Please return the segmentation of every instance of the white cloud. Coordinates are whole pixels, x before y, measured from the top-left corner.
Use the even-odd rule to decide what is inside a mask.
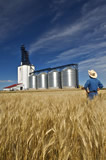
[[[53,59],[47,63],[56,63],[68,61],[70,60],[71,61],[76,58],[77,60],[78,58],[80,62],[81,57],[87,56],[85,57],[88,58],[93,57],[97,58],[95,57],[100,57],[104,55],[105,53],[106,55],[106,51],[103,50],[102,52],[102,48],[105,48],[106,50],[106,42],[100,42],[102,43],[89,44],[83,45],[76,48],[70,49],[66,51],[61,53]],[[97,53],[98,51],[98,55]]]
[[[80,65],[80,70],[85,70],[87,68],[95,68],[99,69],[103,71],[106,71],[106,56],[100,56],[102,57],[98,56],[100,57],[96,57],[81,61],[80,60],[79,67]]]
[[[59,19],[57,18],[59,18],[64,14],[62,12],[58,12],[51,21],[51,23],[53,23]]]
[[[64,42],[64,46],[70,39],[71,41],[70,37],[72,36],[82,29],[82,25],[79,23],[77,24],[71,25],[68,27],[62,30],[60,29],[54,29],[51,31],[44,34],[38,41],[31,44],[29,48],[29,52],[31,53],[35,52],[40,49],[49,47],[52,43],[53,46],[54,43],[58,43],[59,48],[61,46],[63,45],[60,45],[60,41],[61,43]]]
[[[6,83],[9,82],[7,83],[16,82],[14,80],[0,80],[0,83]]]
[[[89,12],[88,14],[84,15],[78,19],[77,20],[77,21],[67,26],[65,26],[65,23],[63,28],[59,26],[57,29],[57,27],[52,29],[52,30],[43,34],[39,39],[39,40],[31,44],[29,48],[31,54],[32,53],[37,52],[38,50],[47,48],[46,49],[46,53],[51,50],[55,48],[55,51],[61,49],[67,50],[67,47],[71,47],[71,44],[74,43],[81,44],[79,43],[86,44],[92,42],[92,45],[95,44],[95,41],[104,40],[106,33],[105,27],[106,25],[105,18],[106,20],[106,13],[105,15],[106,6],[100,6]],[[56,44],[56,48],[55,46]]]

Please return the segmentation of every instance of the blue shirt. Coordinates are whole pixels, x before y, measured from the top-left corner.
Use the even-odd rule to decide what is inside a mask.
[[[101,88],[99,89],[103,88],[103,85],[98,79],[94,78],[89,78],[91,79],[87,80],[86,84],[85,82],[84,88],[87,90],[88,87],[89,91],[97,91],[98,88]]]

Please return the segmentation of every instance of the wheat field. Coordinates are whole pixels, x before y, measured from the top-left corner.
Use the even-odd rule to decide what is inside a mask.
[[[7,92],[0,92],[0,160],[106,160],[106,90],[100,91],[98,96],[92,101],[88,100],[86,96],[85,91],[77,89],[73,90],[63,90],[33,91]]]

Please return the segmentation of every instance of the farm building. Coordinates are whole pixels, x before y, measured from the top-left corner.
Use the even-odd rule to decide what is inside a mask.
[[[21,83],[17,84],[14,84],[6,87],[5,86],[3,90],[6,91],[10,91],[23,90],[23,84]]]

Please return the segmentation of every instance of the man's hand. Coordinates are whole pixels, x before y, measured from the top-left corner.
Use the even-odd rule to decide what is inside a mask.
[[[89,94],[89,92],[90,91],[86,90],[86,93]]]
[[[101,89],[99,88],[96,90],[99,91]]]

